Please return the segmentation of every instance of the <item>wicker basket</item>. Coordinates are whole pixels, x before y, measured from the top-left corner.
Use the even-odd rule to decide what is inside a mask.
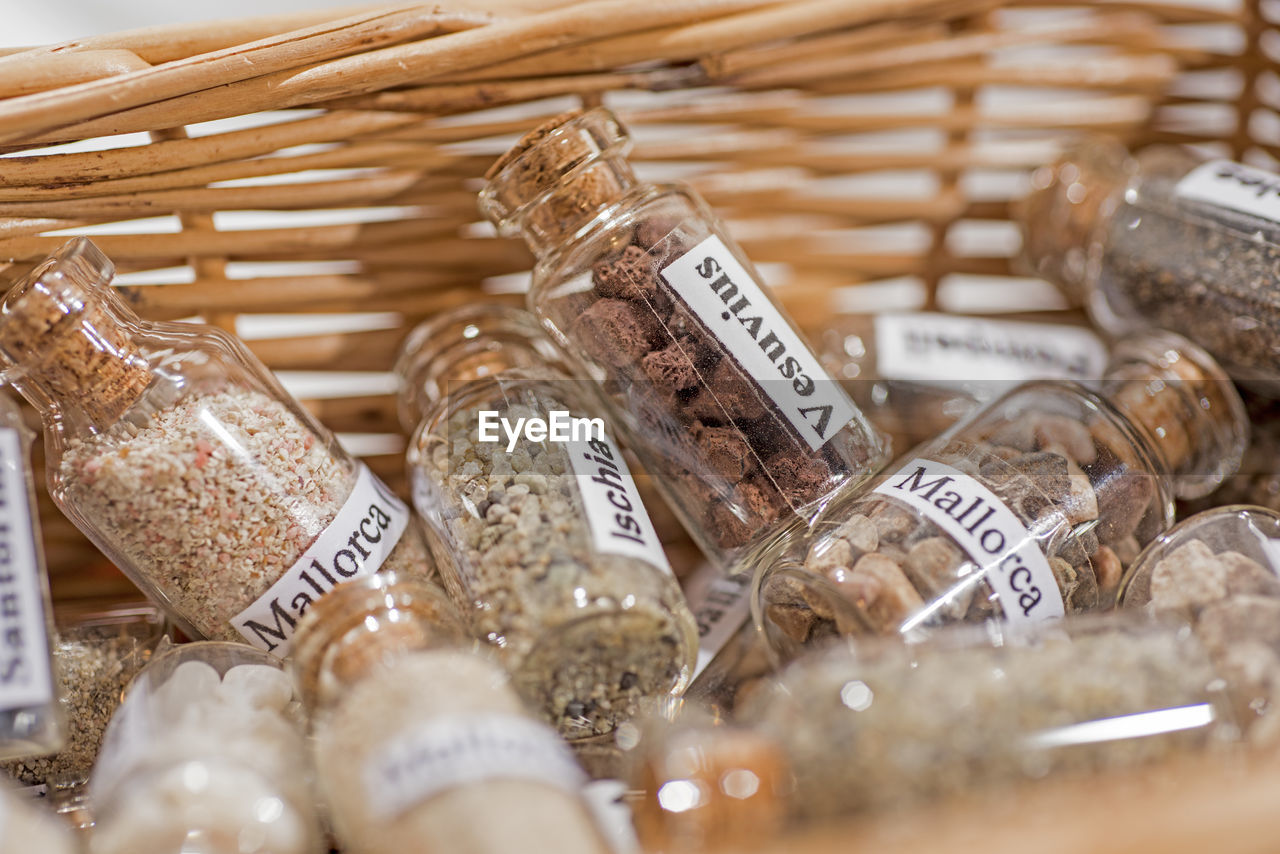
[[[155,319],[197,317],[240,333],[269,366],[284,372],[321,372],[325,396],[299,395],[392,483],[402,483],[400,448],[385,372],[404,332],[433,311],[479,298],[520,301],[531,259],[524,247],[477,224],[478,177],[516,135],[573,102],[605,102],[619,111],[635,131],[642,174],[691,181],[720,210],[798,321],[813,328],[835,312],[884,306],[1001,310],[1065,307],[1044,283],[1014,276],[1009,258],[1018,247],[1007,204],[1023,190],[1027,171],[1080,131],[1107,131],[1136,144],[1158,141],[1218,144],[1234,156],[1272,165],[1280,154],[1279,82],[1266,49],[1271,34],[1259,0],[1118,1],[1083,6],[995,0],[596,0],[448,0],[136,31],[0,55],[0,254],[2,279],[19,276],[72,233],[91,233],[124,274],[121,285],[142,315]],[[63,595],[115,589],[124,583],[45,499],[42,518],[56,591]]]

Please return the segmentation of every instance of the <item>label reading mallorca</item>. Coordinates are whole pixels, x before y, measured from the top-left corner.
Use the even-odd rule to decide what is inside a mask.
[[[288,655],[296,623],[310,604],[340,584],[375,573],[395,547],[409,523],[409,509],[366,466],[360,465],[355,486],[335,518],[289,570],[260,598],[233,619],[234,626],[250,644],[281,657]]]
[[[508,715],[480,715],[442,718],[425,722],[382,743],[365,765],[363,777],[368,804],[379,813],[377,817],[390,820],[439,793],[458,786],[493,779],[522,780],[556,786],[572,792],[579,792],[587,779],[566,743],[547,727],[532,720]]]
[[[1178,198],[1207,203],[1280,223],[1280,175],[1227,160],[1214,160],[1205,163],[1192,170],[1177,183],[1175,193]]]
[[[1006,619],[1012,622],[1035,622],[1064,616],[1065,610],[1053,572],[1034,538],[1014,513],[977,479],[942,463],[916,458],[881,483],[874,491],[906,503],[948,534],[980,568],[985,578],[999,597]]]
[[[1018,383],[1041,379],[1066,379],[1084,381],[1100,377],[1107,363],[1107,350],[1099,337],[1087,329],[1062,325],[960,317],[933,313],[890,313],[875,316],[877,374],[886,379],[944,385],[979,382]]]
[[[14,710],[42,706],[52,701],[53,687],[46,629],[43,580],[37,558],[25,472],[23,444],[17,430],[0,427],[0,710]]]
[[[760,287],[717,236],[709,237],[661,271],[662,278],[673,288],[707,328],[725,345],[729,353],[770,399],[814,451],[820,448],[855,417],[857,410],[840,386],[828,377],[821,364],[768,299]]]
[[[699,634],[699,648],[693,676],[697,677],[750,617],[748,593],[752,577],[750,573],[724,575],[715,565],[705,564],[687,580],[685,590],[690,609],[694,616]]]
[[[634,481],[617,445],[603,431],[598,431],[593,439],[571,439],[564,443],[582,499],[583,508],[596,550],[605,554],[615,554],[645,561],[668,572],[672,570]]]

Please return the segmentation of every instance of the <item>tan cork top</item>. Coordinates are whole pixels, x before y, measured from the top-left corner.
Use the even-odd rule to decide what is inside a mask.
[[[393,573],[385,573],[345,583],[310,605],[294,636],[294,664],[302,696],[310,708],[323,703],[332,688],[351,683],[408,652],[464,644],[466,635],[451,605],[438,588],[420,580],[398,577]],[[392,611],[399,612],[396,619],[387,619]]]
[[[110,424],[137,402],[153,379],[149,363],[130,341],[130,331],[111,310],[128,311],[110,304],[119,300],[98,275],[104,272],[107,280],[113,271],[109,262],[88,240],[75,240],[9,291],[0,310],[0,356],[21,370],[24,380],[40,388],[56,400],[73,401],[96,425]]]
[[[525,229],[535,232],[544,242],[567,238],[627,191],[634,178],[620,158],[630,140],[614,115],[606,109],[598,108],[587,111],[577,110],[562,113],[534,128],[493,164],[486,174],[489,183],[482,195],[482,206],[490,219],[499,224],[518,218]]]

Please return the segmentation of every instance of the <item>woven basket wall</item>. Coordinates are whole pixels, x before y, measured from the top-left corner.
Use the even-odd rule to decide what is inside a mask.
[[[119,283],[142,315],[154,319],[198,318],[241,333],[269,366],[283,372],[322,372],[321,383],[293,387],[392,484],[402,484],[400,448],[386,372],[402,334],[433,311],[476,299],[520,300],[531,258],[520,242],[496,239],[477,219],[479,176],[518,134],[570,104],[605,102],[632,125],[643,176],[689,180],[719,209],[800,323],[814,329],[834,311],[886,305],[1019,310],[1059,305],[1045,284],[1012,276],[1009,257],[1018,247],[1007,204],[1023,190],[1027,172],[1074,133],[1105,130],[1136,143],[1220,141],[1234,155],[1267,162],[1279,137],[1280,84],[1266,52],[1271,34],[1256,5],[1112,2],[1080,7],[988,0],[595,0],[462,0],[152,29],[0,55],[0,276],[10,282],[73,233],[91,233],[123,273]],[[125,584],[46,500],[41,515],[57,592],[81,594]]]

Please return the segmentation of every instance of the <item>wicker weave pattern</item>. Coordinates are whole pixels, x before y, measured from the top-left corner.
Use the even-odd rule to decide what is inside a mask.
[[[723,212],[800,321],[813,327],[849,301],[850,285],[894,277],[925,306],[955,307],[947,288],[959,276],[1009,277],[1008,204],[1026,173],[1072,133],[1100,129],[1137,142],[1224,140],[1232,155],[1267,159],[1276,149],[1265,98],[1277,82],[1262,47],[1267,26],[1253,0],[1241,8],[1125,1],[1073,8],[978,0],[608,0],[464,0],[353,9],[128,33],[0,54],[0,225],[0,277],[15,277],[64,240],[56,232],[121,223],[95,238],[124,273],[147,273],[162,284],[125,284],[126,295],[145,317],[163,319],[197,316],[231,330],[247,315],[395,312],[368,330],[259,336],[250,345],[273,369],[385,371],[404,331],[428,314],[478,296],[519,300],[517,275],[531,264],[524,247],[476,226],[479,176],[515,135],[576,100],[609,103],[634,127],[644,174],[689,179]],[[309,403],[337,431],[393,433],[393,408],[387,395],[359,393]],[[82,567],[89,548],[57,513],[44,513],[51,566],[60,571]],[[370,461],[396,481],[401,458],[390,452]],[[974,232],[1005,235],[995,250],[971,247]],[[1019,279],[1008,280],[1009,307],[1019,307]]]

